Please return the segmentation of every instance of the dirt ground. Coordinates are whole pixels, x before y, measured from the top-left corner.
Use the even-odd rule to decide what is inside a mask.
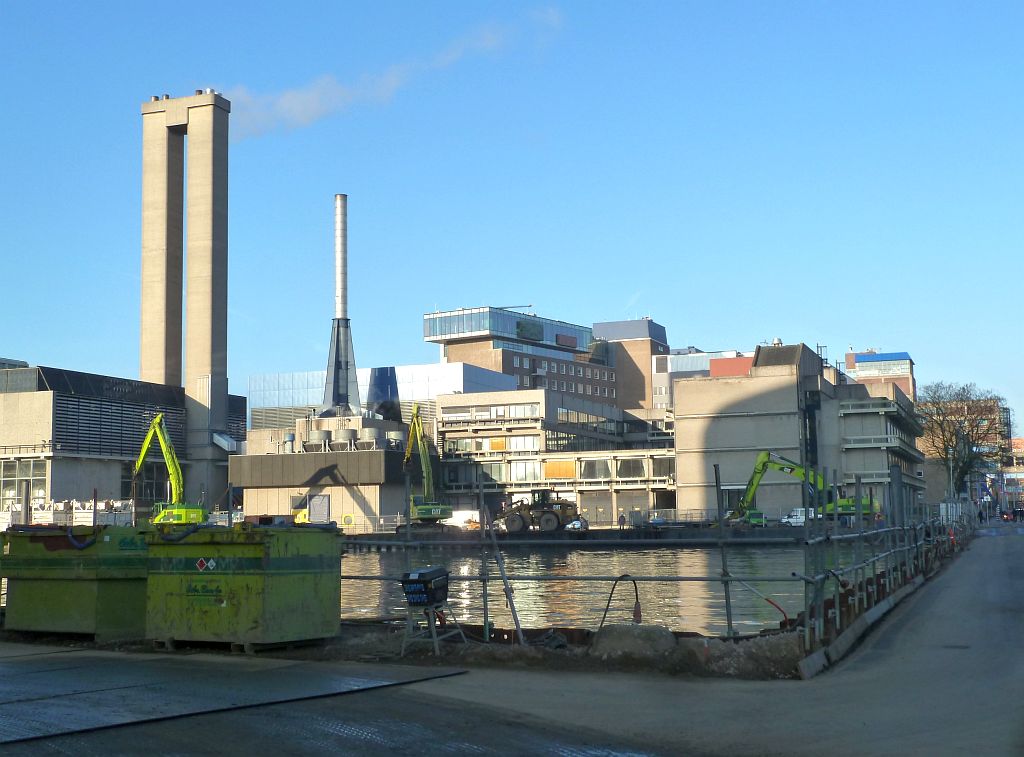
[[[466,642],[457,636],[440,641],[437,656],[429,639],[410,643],[402,655],[405,622],[342,623],[338,637],[312,642],[257,648],[255,655],[317,661],[348,661],[390,664],[577,671],[612,671],[767,680],[799,677],[797,666],[803,655],[800,634],[792,630],[732,641],[698,636],[677,636],[662,626],[637,624],[607,625],[597,633],[575,629],[525,630],[526,645],[515,643],[515,632],[496,630],[490,643],[484,643],[480,626],[463,626]],[[0,640],[127,652],[162,652],[151,642],[141,640],[97,644],[88,636],[22,633],[0,630]],[[175,645],[175,653],[186,654],[197,651],[231,654],[231,645],[181,642]]]
[[[582,642],[570,631],[551,631],[529,634],[526,646],[506,641],[482,642],[478,629],[464,628],[468,640],[464,645],[459,638],[447,639],[439,644],[440,654],[435,656],[432,643],[410,644],[402,657],[404,624],[344,624],[338,637],[323,644],[266,652],[278,656],[316,660],[347,660],[364,662],[576,671],[654,672],[663,674],[742,678],[756,680],[798,678],[797,666],[803,655],[801,637],[795,631],[730,641],[695,636],[678,638],[665,628],[651,625],[608,625]],[[512,635],[498,631],[497,637]]]

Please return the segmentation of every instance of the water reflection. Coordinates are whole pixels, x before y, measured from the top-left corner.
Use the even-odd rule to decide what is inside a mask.
[[[503,549],[507,574],[567,576],[618,576],[624,574],[648,576],[720,576],[722,560],[717,549],[675,548],[636,550],[573,551],[569,549],[524,547]],[[513,581],[516,608],[524,627],[568,626],[596,629],[608,604],[612,582],[532,581]],[[638,582],[644,622],[663,625],[678,631],[689,631],[722,636],[727,630],[725,598],[721,583],[699,582],[654,583]],[[433,565],[445,565],[454,577],[488,573],[496,579],[499,571],[492,556],[425,548],[416,551],[346,554],[341,562],[343,575],[371,575],[398,576],[407,571]],[[399,582],[342,580],[342,617],[348,619],[405,616],[406,604]],[[804,556],[801,547],[732,547],[728,554],[730,573],[735,576],[761,576],[782,577],[804,570]],[[745,586],[733,584],[731,600],[734,628],[742,634],[777,625],[784,618],[781,612]],[[452,580],[448,600],[461,621],[480,624],[484,618],[481,583]],[[798,582],[750,581],[749,586],[774,600],[792,618],[803,609],[803,585]],[[635,598],[632,581],[619,582],[608,610],[607,623],[631,622]],[[491,621],[500,627],[514,627],[499,580],[488,583],[488,610]]]

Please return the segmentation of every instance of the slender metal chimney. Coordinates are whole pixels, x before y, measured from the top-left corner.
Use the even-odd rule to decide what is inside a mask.
[[[347,194],[335,194],[335,319],[348,319],[347,308]]]
[[[359,395],[353,346],[347,308],[347,195],[335,194],[335,306],[324,398],[319,415],[323,417],[356,415],[360,412]]]

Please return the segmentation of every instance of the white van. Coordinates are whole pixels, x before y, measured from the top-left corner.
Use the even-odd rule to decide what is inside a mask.
[[[815,518],[813,508],[794,508],[786,515],[780,519],[780,525],[797,526],[804,526],[805,522],[808,517]]]

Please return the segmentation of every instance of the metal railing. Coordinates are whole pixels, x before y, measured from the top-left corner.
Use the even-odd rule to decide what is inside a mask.
[[[788,624],[790,619],[784,610],[775,602],[753,587],[751,583],[781,583],[790,584],[804,581],[801,577],[792,575],[782,576],[761,575],[753,576],[734,575],[724,576],[661,576],[624,574],[620,575],[578,575],[574,576],[541,574],[509,574],[505,576],[510,582],[525,583],[604,583],[614,585],[619,582],[656,583],[666,584],[681,583],[698,583],[726,585],[738,584],[773,605],[780,613],[780,627]],[[492,616],[490,612],[488,599],[494,591],[491,587],[496,581],[500,592],[503,580],[500,575],[489,573],[475,574],[449,574],[448,583],[480,584],[480,603],[482,610],[482,624],[484,628],[492,627]],[[381,575],[359,575],[342,573],[341,581],[363,581],[395,584],[401,581],[401,576]],[[731,611],[728,615],[728,637],[738,637]]]

